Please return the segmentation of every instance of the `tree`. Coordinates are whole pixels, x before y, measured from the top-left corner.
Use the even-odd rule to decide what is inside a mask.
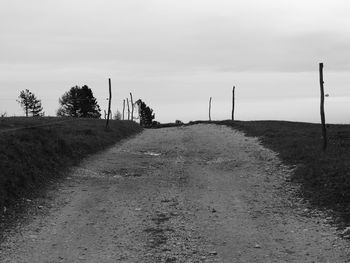
[[[27,118],[29,114],[30,112],[34,118],[36,116],[41,116],[41,114],[43,110],[41,102],[41,100],[36,97],[35,94],[26,89],[21,91],[19,96],[19,100],[17,100],[20,104],[24,111],[26,115]]]
[[[122,116],[119,110],[118,109],[114,115],[113,119],[116,120],[121,120],[122,118]]]
[[[149,127],[152,126],[153,120],[155,118],[155,114],[153,113],[153,109],[152,109],[148,106],[140,99],[137,102],[136,100],[136,105],[138,105],[139,111],[140,125],[145,127]]]
[[[57,116],[68,116],[72,117],[93,118],[100,118],[101,114],[100,112],[101,110],[98,104],[96,99],[93,95],[92,89],[85,85],[81,87],[77,86],[71,88],[68,92],[64,93],[60,99],[59,98],[60,107],[57,112]]]
[[[33,117],[37,116],[41,116],[45,113],[42,112],[43,110],[41,103],[41,100],[38,99],[34,97],[32,103],[32,107],[31,105],[30,112],[31,112]]]

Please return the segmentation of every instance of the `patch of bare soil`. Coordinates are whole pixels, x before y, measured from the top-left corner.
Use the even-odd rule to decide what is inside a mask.
[[[54,191],[50,194],[49,205],[41,208],[46,213],[39,213],[28,223],[9,232],[1,245],[0,262],[7,262],[287,262],[350,262],[348,241],[339,238],[337,231],[328,223],[332,219],[318,211],[312,211],[295,194],[297,187],[290,184],[288,180],[293,171],[282,165],[274,153],[263,148],[256,139],[246,137],[242,134],[224,126],[206,125],[196,125],[187,127],[147,130],[137,137],[116,146],[103,153],[90,157],[72,171],[68,178]]]

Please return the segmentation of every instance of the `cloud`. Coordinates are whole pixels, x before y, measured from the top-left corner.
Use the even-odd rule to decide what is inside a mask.
[[[131,71],[197,71],[201,70],[224,71],[312,71],[317,63],[322,60],[329,63],[334,70],[350,70],[350,64],[347,59],[350,33],[344,26],[350,20],[338,5],[329,1],[310,1],[306,3],[299,1],[226,1],[193,0],[185,1],[129,1],[125,2],[105,1],[43,1],[37,0],[30,3],[7,2],[2,12],[0,32],[5,40],[0,43],[0,50],[3,64],[44,64],[62,66],[68,66],[86,63],[92,64],[111,63],[120,69],[129,67]],[[342,5],[348,8],[349,4],[341,0]]]
[[[175,102],[188,103],[191,98],[207,103],[207,97],[212,95],[214,88],[226,96],[226,88],[235,83],[240,87],[240,96],[261,98],[291,96],[307,97],[319,91],[315,80],[319,62],[325,62],[325,70],[343,73],[350,70],[349,52],[350,40],[350,2],[346,0],[269,0],[265,1],[257,0],[130,0],[126,1],[104,0],[33,0],[29,1],[3,0],[0,11],[0,32],[2,39],[0,43],[0,89],[14,89],[12,97],[16,97],[17,91],[25,87],[39,91],[48,100],[57,101],[57,97],[73,85],[89,84],[101,99],[105,101],[105,80],[110,75],[122,96],[127,96],[130,90],[147,99],[153,98],[161,104]],[[331,87],[339,86],[345,92],[347,78],[337,75],[337,81],[326,83]]]

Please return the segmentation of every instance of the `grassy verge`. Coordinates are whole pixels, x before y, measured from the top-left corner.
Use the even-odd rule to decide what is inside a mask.
[[[323,209],[330,209],[334,211],[336,222],[343,227],[350,224],[350,125],[328,125],[329,146],[326,152],[322,152],[322,137],[320,125],[316,124],[279,121],[221,121],[214,123],[229,126],[242,131],[249,136],[259,137],[260,141],[267,147],[278,153],[280,158],[287,164],[296,165],[296,170],[292,180],[301,184],[301,193],[311,204]]]
[[[45,118],[18,118],[4,118],[0,119],[0,203],[1,207],[9,205],[12,201],[24,196],[24,195],[32,190],[39,189],[71,166],[78,163],[82,158],[105,148],[127,137],[137,133],[142,130],[138,124],[127,121],[111,121],[109,129],[105,129],[105,120],[85,119]]]

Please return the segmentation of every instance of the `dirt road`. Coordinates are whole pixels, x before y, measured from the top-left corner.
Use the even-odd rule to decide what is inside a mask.
[[[310,209],[293,195],[294,190],[288,182],[291,171],[280,163],[274,153],[261,147],[256,139],[246,137],[242,134],[226,127],[211,125],[197,125],[188,127],[149,130],[100,154],[92,156],[74,170],[51,196],[35,218],[15,231],[9,233],[7,239],[1,246],[0,262],[207,262],[350,262],[349,247],[347,242],[338,237],[335,230],[322,215],[310,217]]]

